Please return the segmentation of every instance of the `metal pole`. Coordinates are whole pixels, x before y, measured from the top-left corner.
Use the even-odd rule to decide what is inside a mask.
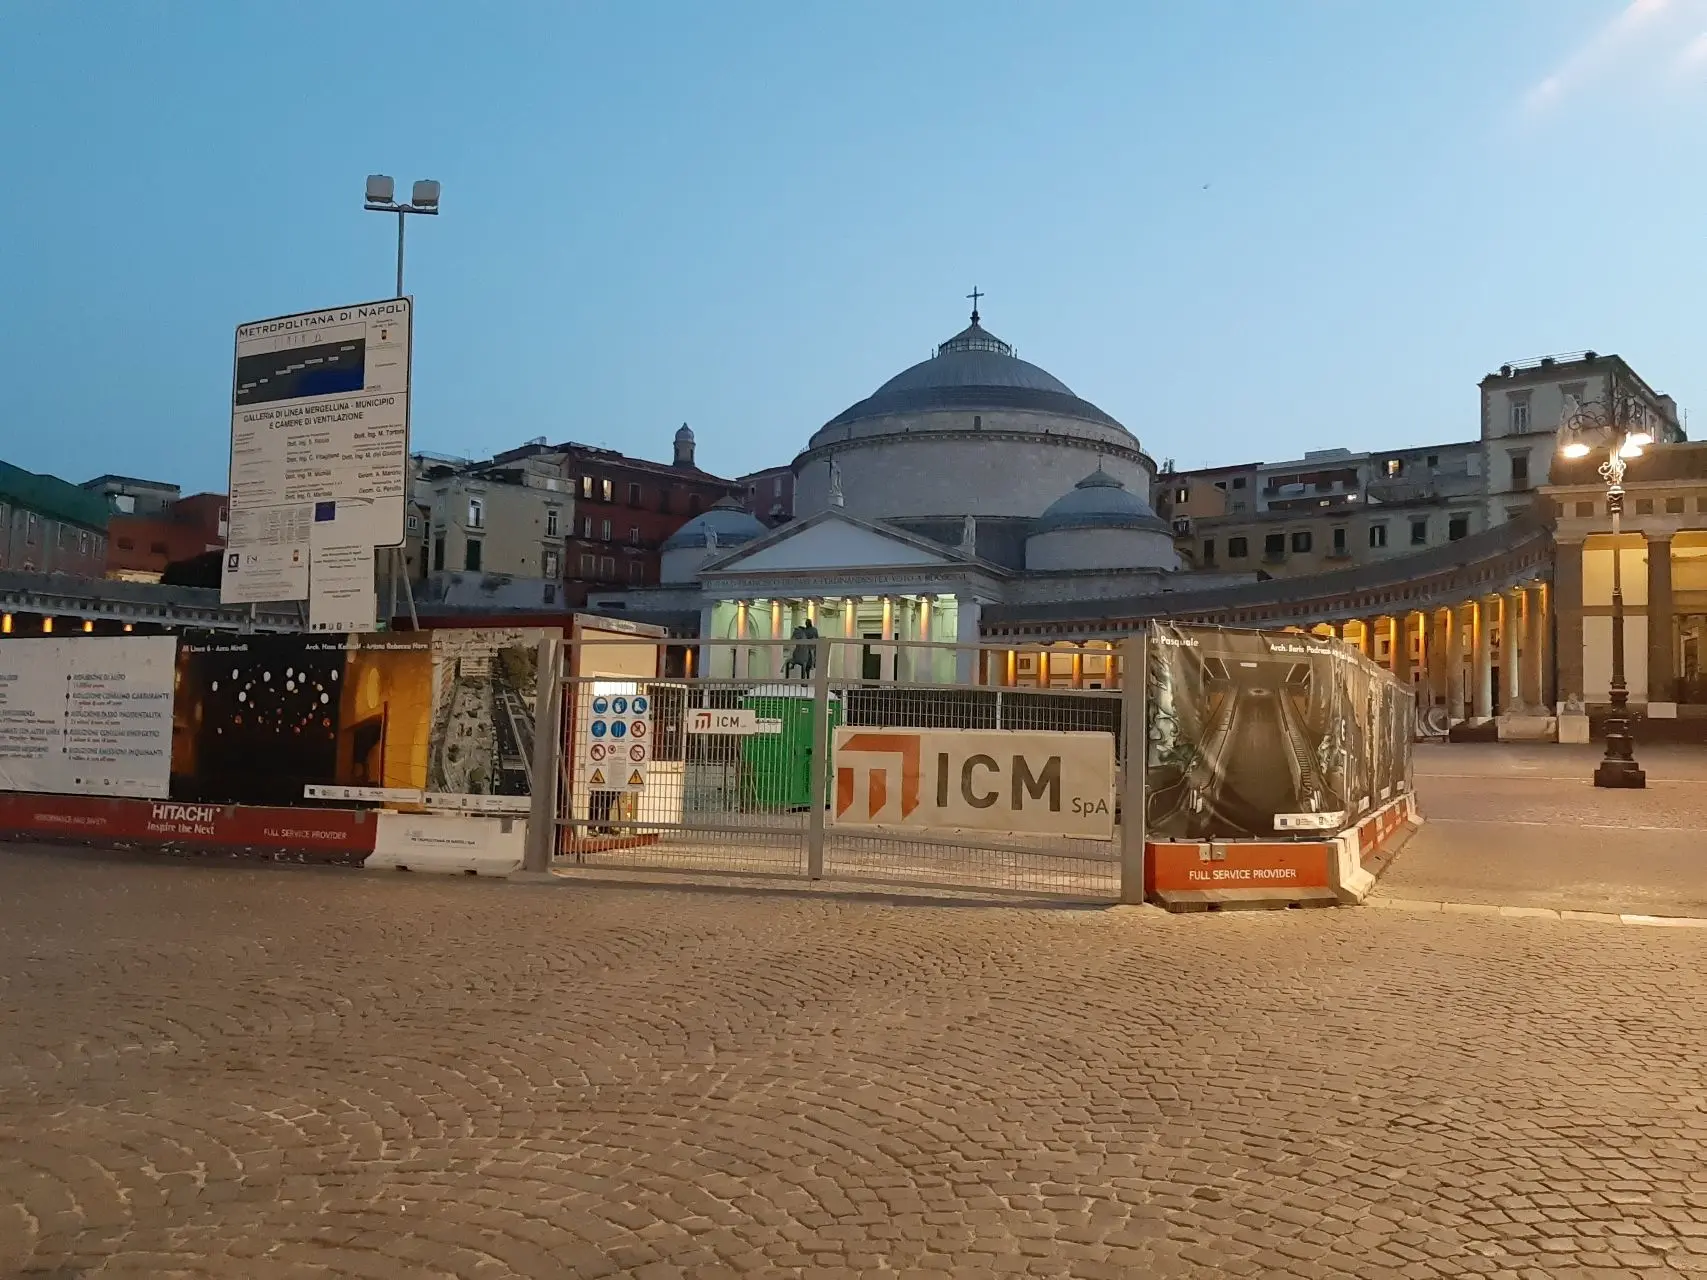
[[[563,678],[561,670],[562,640],[556,633],[541,638],[537,649],[535,714],[531,772],[531,797],[524,860],[524,871],[546,873],[550,871],[556,843],[561,737],[560,713]]]
[[[1148,650],[1149,628],[1145,627],[1121,643],[1124,768],[1121,787],[1119,836],[1120,842],[1121,902],[1135,904],[1145,901],[1147,721]]]
[[[1628,691],[1625,674],[1625,629],[1621,571],[1621,548],[1619,543],[1624,492],[1621,483],[1623,467],[1618,453],[1623,441],[1614,436],[1612,461],[1609,465],[1608,504],[1613,540],[1612,603],[1612,670],[1610,691],[1611,711],[1607,719],[1605,754],[1594,775],[1594,785],[1605,788],[1645,788],[1645,774],[1635,763],[1628,711]]]
[[[404,296],[404,257],[406,213],[400,209],[398,213],[398,231],[396,269],[396,297],[400,299]]]
[[[813,700],[808,761],[810,772],[807,842],[807,877],[814,880],[824,878],[825,816],[828,773],[831,763],[829,723],[829,663],[831,640],[821,635],[814,643]]]

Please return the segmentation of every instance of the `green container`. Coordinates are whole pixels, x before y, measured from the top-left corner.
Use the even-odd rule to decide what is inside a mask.
[[[755,689],[742,700],[741,708],[753,711],[760,723],[773,730],[744,737],[742,744],[743,794],[753,809],[775,811],[810,809],[813,699],[791,686]],[[827,709],[827,738],[841,722],[840,699],[831,694]],[[824,762],[827,780],[829,761]]]

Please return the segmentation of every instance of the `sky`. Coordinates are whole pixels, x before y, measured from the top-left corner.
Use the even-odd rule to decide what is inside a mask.
[[[412,447],[474,458],[544,435],[666,460],[679,423],[695,428],[701,466],[727,476],[789,461],[817,427],[963,327],[975,285],[987,328],[1124,423],[1155,459],[1186,467],[1475,438],[1478,380],[1504,362],[1587,348],[1620,354],[1686,411],[1707,412],[1700,301],[1707,292],[1707,0],[866,0],[856,3],[359,3],[88,5],[9,0],[0,24],[0,459],[77,481],[109,471],[223,490],[227,465],[233,328],[244,321],[390,296],[396,220],[361,209],[365,174],[441,181],[443,215],[410,219],[405,290],[417,299]]]

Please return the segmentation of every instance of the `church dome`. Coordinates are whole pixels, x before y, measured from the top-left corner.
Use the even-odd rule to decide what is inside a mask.
[[[1169,526],[1155,514],[1145,499],[1127,489],[1121,481],[1099,467],[1076,484],[1073,489],[1050,505],[1036,523],[1035,534],[1077,529],[1116,528],[1135,528],[1171,533]]]
[[[1099,408],[1077,396],[1066,384],[1040,367],[1018,358],[1012,346],[984,329],[975,311],[970,326],[938,346],[931,358],[914,365],[886,381],[872,395],[836,415],[814,438],[814,446],[840,434],[836,429],[865,420],[949,409],[1016,410],[1086,422],[1113,429],[1131,445],[1131,437],[1119,422]]]
[[[661,552],[706,547],[709,541],[708,533],[714,533],[718,548],[733,547],[753,540],[767,533],[767,528],[754,516],[726,497],[703,513],[684,524],[661,544]]]

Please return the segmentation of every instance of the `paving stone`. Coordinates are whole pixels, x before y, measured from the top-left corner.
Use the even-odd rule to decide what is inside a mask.
[[[1454,912],[1357,911],[1165,917],[918,899],[585,884],[549,888],[0,850],[0,1274],[379,1277],[976,1275],[1339,1278],[1700,1274],[1707,1268],[1706,1065],[1707,935],[1683,929],[1596,929],[1551,919]]]

